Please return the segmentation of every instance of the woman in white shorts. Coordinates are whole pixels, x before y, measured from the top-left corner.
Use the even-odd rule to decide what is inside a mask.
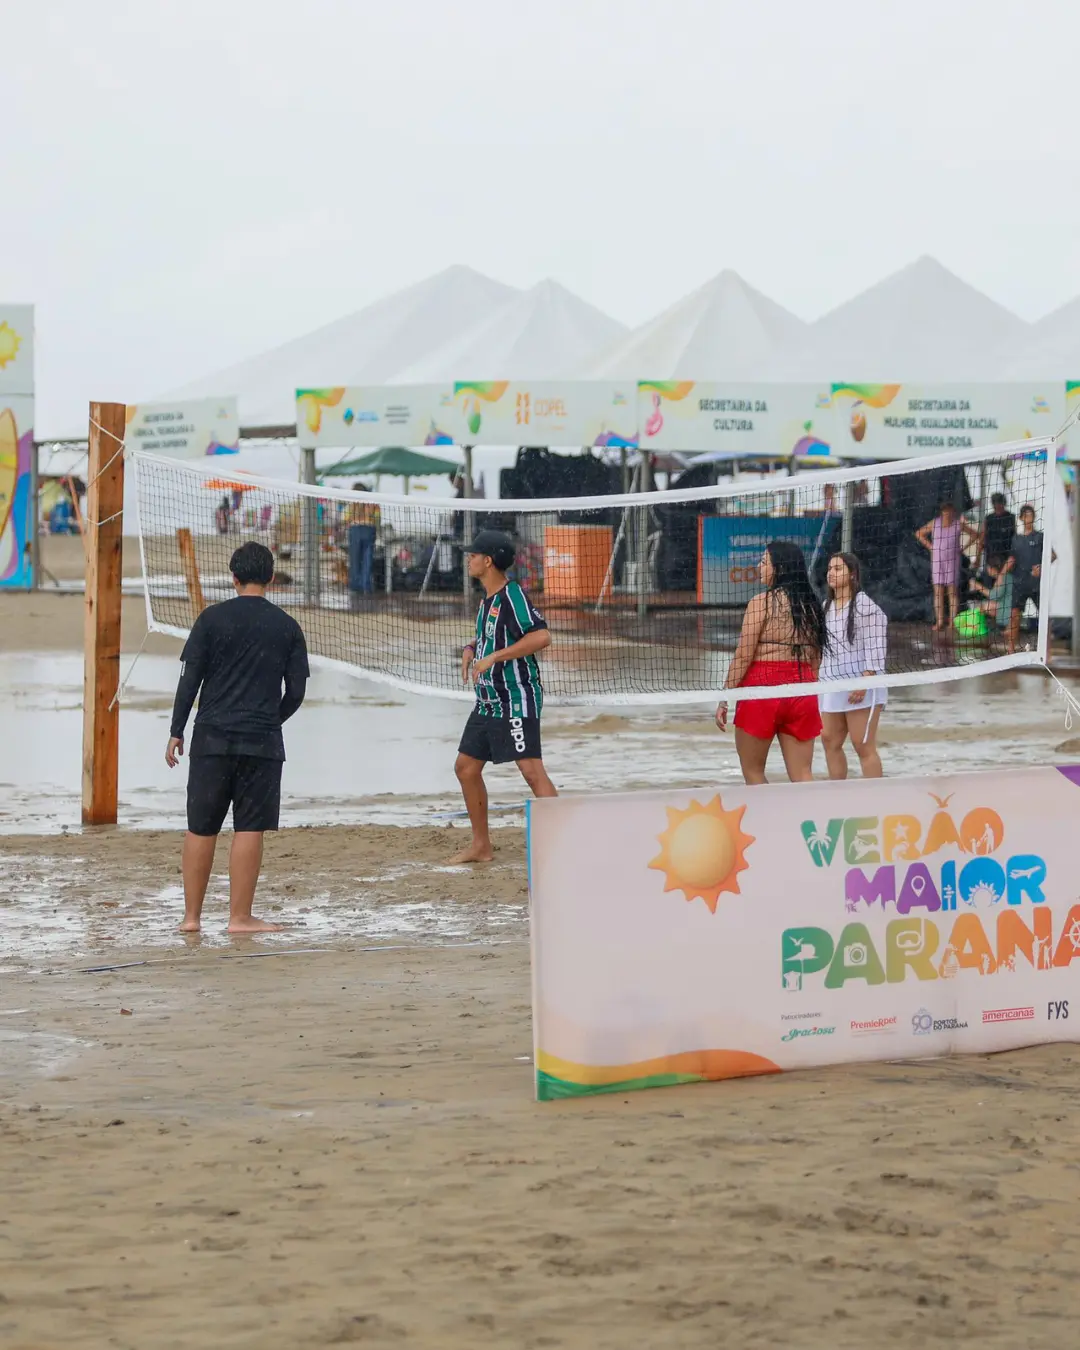
[[[819,678],[821,682],[881,674],[885,669],[888,621],[885,614],[860,587],[860,567],[856,556],[839,552],[830,559],[827,575],[829,599],[825,612],[828,639],[820,667]],[[881,709],[887,702],[886,690],[878,688],[823,692],[820,696],[823,742],[830,779],[845,779],[848,771],[845,743],[849,735],[857,753],[863,777],[882,777],[882,766],[875,740]]]

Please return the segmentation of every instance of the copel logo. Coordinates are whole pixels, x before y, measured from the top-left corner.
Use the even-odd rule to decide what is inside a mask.
[[[525,425],[529,424],[531,415],[530,404],[530,395],[525,392],[519,392],[516,397],[515,420],[517,425]]]

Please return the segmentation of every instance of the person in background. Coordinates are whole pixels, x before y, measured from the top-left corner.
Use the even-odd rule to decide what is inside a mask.
[[[724,684],[726,688],[784,685],[814,681],[827,640],[823,607],[811,587],[803,551],[791,541],[775,540],[768,544],[759,564],[759,577],[766,590],[751,599],[744,615],[739,641]],[[814,743],[823,729],[818,702],[812,695],[739,701],[734,718],[736,747],[746,784],[766,783],[765,766],[773,738],[778,739],[790,781],[811,781]],[[721,700],[716,713],[716,722],[721,731],[727,730],[728,703]]]
[[[373,590],[373,567],[377,534],[381,519],[379,504],[369,501],[359,501],[348,504],[346,512],[348,563],[348,584],[351,595],[370,594]],[[352,485],[352,491],[362,493],[371,491],[367,483],[357,482]]]
[[[858,560],[853,554],[837,553],[830,559],[827,575],[829,600],[824,612],[828,639],[820,667],[820,681],[868,677],[885,672],[888,621],[886,615],[861,588],[861,570]],[[846,779],[848,767],[844,744],[849,735],[859,759],[863,778],[881,778],[882,766],[876,743],[879,711],[887,702],[887,691],[882,688],[822,692],[819,699],[823,725],[822,738],[830,779]]]
[[[989,562],[984,572],[970,582],[971,590],[984,598],[980,601],[976,601],[973,607],[987,616],[1000,631],[1007,631],[1011,622],[1012,610],[1013,580],[1011,573],[1005,566],[1007,559],[998,565]]]
[[[962,540],[978,541],[980,534],[958,515],[952,502],[942,501],[937,517],[916,531],[916,537],[931,553],[931,576],[935,616],[934,631],[943,631],[959,611],[959,587],[961,571]],[[946,601],[949,607],[949,614],[946,618]]]
[[[229,499],[227,495],[223,495],[215,513],[216,527],[219,534],[224,535],[228,534],[230,526],[230,517],[231,513]]]
[[[1024,504],[1019,513],[1020,529],[1013,539],[1010,554],[1004,565],[1004,573],[1013,577],[1011,612],[1007,638],[1007,648],[1010,653],[1015,652],[1019,636],[1021,618],[1029,600],[1038,612],[1040,600],[1041,570],[1044,553],[1044,532],[1035,530],[1035,511],[1032,504]],[[1051,561],[1056,560],[1056,553],[1051,552]]]
[[[995,576],[1005,564],[1011,552],[1013,539],[1016,533],[1016,517],[1007,509],[1006,496],[999,492],[991,496],[991,512],[985,516],[979,540],[980,553],[987,569],[992,569]]]
[[[197,933],[219,834],[231,805],[234,831],[229,863],[230,893],[228,931],[237,935],[279,930],[280,926],[252,917],[252,906],[261,868],[264,831],[278,829],[282,767],[285,755],[281,726],[303,703],[309,671],[305,637],[297,621],[264,596],[274,574],[274,556],[264,545],[250,541],[234,551],[230,563],[236,597],[204,609],[194,622],[184,647],[165,762],[173,769],[182,755],[187,722],[197,695],[200,699],[190,749],[187,791],[187,830],[181,855],[185,912],[180,932]]]

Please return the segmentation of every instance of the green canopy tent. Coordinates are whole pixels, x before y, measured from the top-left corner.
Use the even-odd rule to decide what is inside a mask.
[[[466,451],[466,465],[403,447],[382,447],[363,455],[343,460],[322,471],[318,478],[321,483],[328,478],[352,478],[375,475],[377,492],[379,479],[382,475],[401,476],[405,481],[404,491],[408,494],[409,478],[444,474],[455,476],[462,472],[472,474]],[[431,577],[440,540],[437,535],[420,591],[421,597],[426,593]],[[392,593],[392,568],[388,564],[384,568],[386,594]],[[467,570],[463,568],[463,585],[467,595],[469,582]],[[384,529],[387,521],[384,515]]]
[[[446,474],[453,476],[462,471],[463,466],[459,463],[402,447],[383,447],[363,455],[342,461],[320,472],[319,482],[332,477],[343,477],[354,478],[366,475],[390,475],[404,478],[406,494],[408,490],[408,480],[415,477]]]

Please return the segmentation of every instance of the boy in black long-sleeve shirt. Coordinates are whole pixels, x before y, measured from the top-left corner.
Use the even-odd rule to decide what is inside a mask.
[[[309,672],[305,639],[298,622],[264,597],[274,571],[273,555],[265,546],[251,541],[235,551],[230,562],[237,598],[205,609],[195,621],[184,648],[165,761],[174,768],[183,752],[186,723],[197,695],[201,694],[191,742],[187,794],[188,829],[181,858],[186,909],[181,932],[198,932],[218,836],[231,804],[235,834],[230,854],[230,933],[274,932],[281,927],[252,917],[252,906],[261,866],[264,831],[278,828],[282,764],[285,758],[282,725],[302,704]]]

